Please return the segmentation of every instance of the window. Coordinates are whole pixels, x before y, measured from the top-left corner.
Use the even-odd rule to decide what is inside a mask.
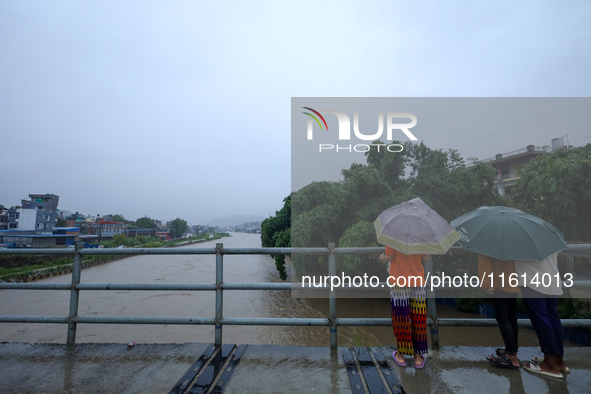
[[[18,222],[16,223],[11,223],[9,224],[9,228],[18,228]]]
[[[37,228],[40,229],[44,228],[43,227],[43,223],[38,223],[38,224]]]

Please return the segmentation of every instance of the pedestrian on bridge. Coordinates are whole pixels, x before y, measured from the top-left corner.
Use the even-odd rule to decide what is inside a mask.
[[[479,267],[479,275],[486,274],[481,286],[492,293],[498,293],[499,291],[516,292],[512,287],[503,285],[510,282],[511,275],[517,276],[515,260],[528,260],[530,264],[538,264],[545,259],[561,250],[565,249],[566,245],[562,232],[542,219],[514,208],[498,206],[482,206],[453,220],[451,224],[462,235],[458,243],[466,250],[476,252],[483,256],[494,259],[488,268]],[[505,345],[505,349],[497,349],[496,354],[487,358],[493,365],[508,368],[518,368],[520,364],[516,357],[517,347],[517,321],[514,309],[514,301],[503,301],[497,297],[491,299]],[[489,271],[494,285],[487,284],[488,277]],[[533,311],[534,315],[546,312]],[[540,267],[532,266],[532,272]],[[503,289],[497,287],[500,280]],[[552,306],[544,306],[545,311]],[[526,296],[522,287],[522,296]],[[550,342],[549,336],[544,342]],[[546,345],[542,345],[543,352]],[[483,261],[481,256],[479,263]],[[496,290],[490,288],[495,286]]]
[[[426,316],[426,287],[423,263],[428,262],[431,254],[445,254],[460,237],[457,231],[444,219],[418,197],[382,211],[374,223],[378,242],[386,246],[385,253],[378,258],[382,263],[390,262],[388,283],[390,287],[391,311],[392,326],[397,342],[397,350],[392,353],[395,362],[401,366],[406,366],[403,355],[414,356],[414,367],[423,368],[425,364],[425,356],[428,352]]]
[[[558,297],[563,294],[560,279],[557,260],[557,252],[541,261],[515,261],[515,269],[528,315],[537,335],[544,358],[534,357],[530,363],[525,363],[524,368],[530,372],[562,379],[562,372],[570,372],[564,361],[564,351],[563,330],[557,309]]]

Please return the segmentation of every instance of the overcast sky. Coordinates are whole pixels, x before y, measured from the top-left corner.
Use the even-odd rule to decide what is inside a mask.
[[[3,0],[0,4],[0,205],[13,206],[32,193],[53,193],[60,196],[60,209],[90,214],[120,213],[132,221],[145,215],[165,221],[179,217],[194,225],[234,214],[269,216],[282,207],[282,200],[290,193],[290,97],[585,97],[590,95],[591,29],[588,21],[591,5],[588,1],[539,2],[335,1],[264,2],[142,1],[61,2]],[[484,158],[523,147],[508,143],[505,149],[480,154]],[[591,141],[590,127],[571,144],[580,145]],[[530,142],[537,146],[549,144],[546,137],[538,139],[532,129]]]

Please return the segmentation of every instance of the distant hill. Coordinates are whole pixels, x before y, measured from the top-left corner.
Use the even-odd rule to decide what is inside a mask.
[[[246,222],[263,221],[266,217],[259,215],[233,215],[223,218],[215,219],[205,224],[211,226],[217,226],[221,227],[228,226],[234,226],[241,225]]]

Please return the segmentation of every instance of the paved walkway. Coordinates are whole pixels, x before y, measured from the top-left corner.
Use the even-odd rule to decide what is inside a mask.
[[[59,344],[2,343],[0,347],[0,393],[169,393],[211,344],[140,344],[130,348],[123,344],[78,344],[72,348]],[[534,375],[522,370],[509,370],[489,366],[483,357],[494,349],[481,347],[444,347],[429,354],[425,368],[420,371],[411,366],[399,367],[391,359],[392,347],[371,348],[372,359],[377,362],[383,354],[387,371],[391,371],[406,393],[572,393],[591,393],[591,347],[566,347],[565,361],[572,371],[562,380]],[[218,379],[217,386],[222,385],[226,394],[249,393],[342,393],[363,392],[366,387],[352,388],[343,358],[344,348],[339,348],[338,355],[332,354],[329,348],[317,347],[250,345],[245,350],[231,378]],[[519,356],[523,360],[540,355],[537,347],[520,348]],[[207,389],[193,387],[188,383],[182,388],[205,393]],[[387,381],[383,372],[373,373],[374,377]],[[203,369],[197,380],[209,373]],[[224,371],[228,369],[228,364],[224,364]]]

